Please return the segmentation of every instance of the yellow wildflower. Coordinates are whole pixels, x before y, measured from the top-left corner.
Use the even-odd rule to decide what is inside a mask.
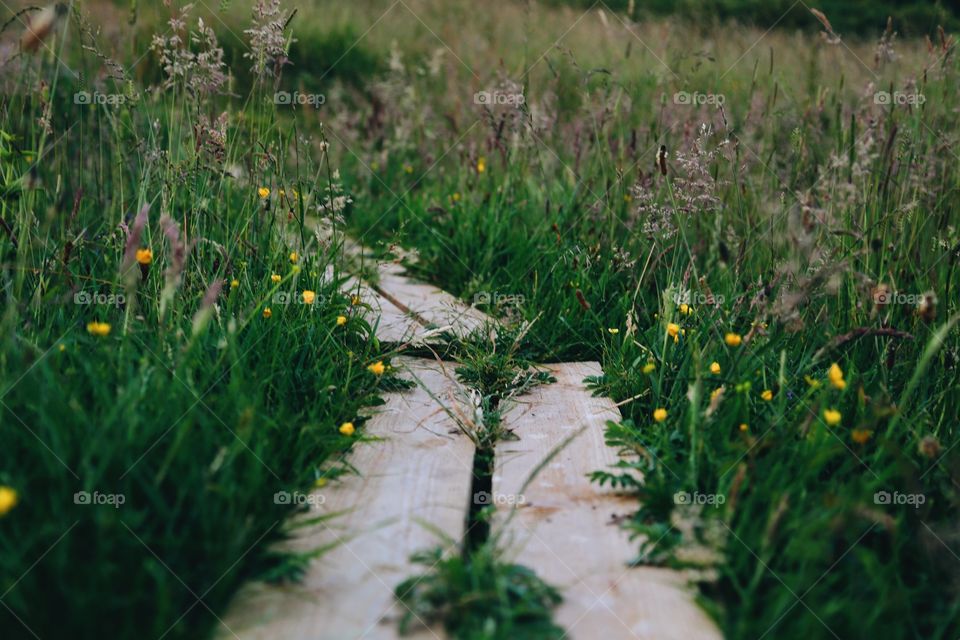
[[[739,430],[743,432],[746,432],[749,428],[748,424],[744,423],[741,423],[739,426]]]
[[[289,259],[291,263],[297,263],[299,258],[297,252],[291,252],[289,256]]]
[[[768,389],[764,389],[761,394],[761,398],[765,401],[771,401],[773,398],[773,394],[772,390]]]
[[[239,287],[239,281],[235,279],[231,280],[230,285],[231,289],[235,289]]]
[[[353,435],[355,431],[355,428],[352,422],[344,422],[339,428],[339,432],[343,435],[348,437]]]
[[[372,364],[367,367],[370,372],[378,376],[382,375],[385,371],[385,366],[381,360],[377,362]]]
[[[689,315],[692,311],[691,307],[687,304],[683,303],[685,304],[680,304],[679,309],[679,310],[682,315]]]
[[[836,426],[841,422],[842,418],[842,414],[838,411],[834,409],[826,409],[823,414],[824,419],[827,424],[831,426]]]
[[[302,298],[304,303],[310,305],[314,303],[316,296],[315,292],[310,290],[304,290],[302,294]]]
[[[654,410],[652,415],[654,420],[657,422],[662,422],[666,419],[668,414],[665,408],[658,408]]]
[[[485,167],[486,165],[485,158],[481,156],[482,157],[478,158],[477,165],[477,172],[481,174],[485,172]]]
[[[136,259],[139,264],[144,265],[149,265],[153,260],[153,253],[151,249],[147,248],[143,248],[136,251]]]
[[[727,346],[732,347],[739,347],[742,343],[742,337],[738,334],[730,332],[725,335],[724,339]]]
[[[0,517],[4,516],[16,506],[18,502],[18,495],[16,490],[7,486],[0,486]]]
[[[828,378],[832,386],[840,390],[844,390],[846,386],[843,371],[837,363],[833,363],[828,370]]]
[[[807,383],[811,388],[816,389],[820,388],[821,382],[812,378],[808,375],[805,375],[804,378]]]
[[[655,371],[656,367],[655,363],[651,362],[647,362],[643,367],[642,370],[644,374],[649,374]]]
[[[263,318],[268,319],[272,316],[272,312],[271,308],[268,307],[264,308],[264,309],[262,314]]]
[[[667,334],[676,339],[680,332],[680,326],[674,323],[669,323],[666,330]]]
[[[851,434],[851,437],[854,442],[858,444],[864,444],[869,441],[872,436],[872,431],[865,429],[854,429]]]
[[[271,282],[273,283],[277,283],[281,282],[282,278],[279,274],[272,274],[271,277]]]
[[[361,299],[359,295],[355,294],[351,296],[351,305],[356,306],[360,304],[361,303]]]
[[[619,329],[617,328],[608,328],[607,330],[610,334],[615,335],[619,333]]]
[[[261,199],[265,199],[269,197],[270,193],[270,189],[266,187],[262,187],[258,189],[258,195],[259,195]]]
[[[719,363],[715,361],[713,362],[712,362],[709,368],[710,368],[710,372],[715,375],[719,375],[721,372],[721,367]]]
[[[87,331],[92,335],[99,337],[105,337],[111,332],[111,324],[95,321],[94,321],[87,324]]]
[[[452,196],[452,198],[453,202],[457,202],[461,200],[461,196],[459,192],[455,192]]]
[[[336,319],[336,325],[339,326],[343,326],[347,321],[347,317],[342,315],[339,315]]]

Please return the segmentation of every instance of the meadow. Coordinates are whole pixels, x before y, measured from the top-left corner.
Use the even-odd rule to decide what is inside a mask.
[[[233,595],[246,580],[292,580],[323,555],[279,552],[298,494],[350,471],[339,459],[363,433],[364,418],[396,385],[389,365],[395,346],[380,344],[362,301],[349,295],[343,233],[498,319],[510,357],[485,364],[486,339],[449,345],[447,353],[496,395],[507,388],[497,372],[538,363],[598,360],[604,371],[590,386],[618,403],[625,420],[607,425],[607,442],[626,454],[618,468],[597,469],[592,480],[636,496],[636,510],[621,523],[636,536],[637,563],[676,568],[697,585],[701,602],[728,638],[956,638],[960,633],[960,413],[958,315],[958,71],[954,35],[915,20],[902,38],[898,16],[847,35],[814,9],[775,29],[763,21],[634,14],[618,6],[453,0],[322,2],[65,3],[58,9],[5,8],[0,55],[2,333],[0,351],[0,627],[4,638],[103,637],[210,638]],[[453,638],[564,637],[549,621],[550,591],[530,582],[545,610],[529,631],[448,627]],[[472,570],[496,584],[497,555],[482,546]],[[44,14],[53,26],[34,41],[22,36]]]

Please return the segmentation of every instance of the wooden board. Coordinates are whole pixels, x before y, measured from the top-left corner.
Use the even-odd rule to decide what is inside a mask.
[[[378,264],[378,282],[374,287],[380,294],[401,310],[412,314],[421,319],[426,324],[437,329],[444,328],[459,337],[465,337],[479,330],[492,321],[490,317],[450,294],[434,286],[416,281],[402,274],[402,269],[391,263]]]
[[[312,563],[302,584],[284,587],[259,584],[247,585],[236,598],[225,620],[228,631],[221,627],[221,637],[245,640],[351,640],[355,639],[384,640],[396,638],[401,605],[394,600],[393,590],[399,582],[423,570],[409,563],[411,553],[435,546],[441,541],[420,522],[427,523],[458,539],[462,536],[470,497],[474,447],[433,397],[419,385],[412,389],[386,395],[386,403],[366,425],[365,434],[383,439],[357,444],[348,458],[361,475],[348,475],[310,495],[322,497],[323,503],[312,507],[306,517],[346,512],[328,521],[304,527],[290,544],[292,548],[305,551],[333,544],[340,544]],[[397,361],[447,406],[459,401],[459,388],[453,378],[453,366],[424,360],[402,358]],[[439,630],[424,630],[411,638],[443,639]]]
[[[380,260],[370,255],[366,248],[347,236],[341,238],[344,252],[355,266],[373,267],[377,274],[377,283],[363,284],[376,294],[370,297],[383,312],[382,329],[377,331],[378,338],[386,342],[420,341],[429,343],[436,333],[445,330],[459,337],[466,337],[493,321],[490,317],[440,288],[414,280],[406,275],[403,266],[391,261]],[[410,325],[410,318],[417,320],[419,325]],[[393,307],[386,306],[382,301],[388,301]]]
[[[620,413],[609,399],[592,397],[582,382],[585,377],[602,373],[598,363],[575,363],[548,366],[558,382],[538,387],[505,413],[504,424],[521,438],[517,441],[503,441],[497,445],[493,491],[501,525],[510,508],[503,502],[518,502],[520,489],[532,472],[556,446],[585,426],[585,430],[544,467],[523,493],[523,504],[508,525],[508,539],[517,561],[535,570],[545,581],[561,588],[565,599],[556,612],[556,621],[566,629],[571,639],[720,640],[722,636],[704,612],[695,604],[693,595],[676,572],[655,568],[628,568],[627,563],[638,554],[638,541],[630,541],[624,531],[610,522],[613,515],[624,515],[636,509],[635,498],[620,497],[590,482],[587,474],[617,462],[616,451],[605,444],[603,431],[607,420],[620,420]]]

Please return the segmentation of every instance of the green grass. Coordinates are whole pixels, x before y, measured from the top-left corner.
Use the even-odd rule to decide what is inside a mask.
[[[17,504],[0,519],[0,625],[6,637],[101,637],[106,626],[113,637],[193,638],[210,635],[237,587],[248,578],[294,578],[310,557],[285,553],[276,545],[291,533],[284,520],[298,508],[289,497],[341,472],[337,460],[362,433],[361,408],[376,404],[384,381],[365,368],[385,355],[357,307],[352,306],[337,267],[339,244],[318,241],[299,223],[329,183],[325,158],[298,147],[293,124],[278,117],[262,85],[239,108],[186,94],[181,85],[150,95],[132,80],[81,85],[53,56],[68,60],[82,78],[95,77],[102,64],[92,53],[80,50],[73,21],[65,39],[50,39],[50,49],[7,63],[13,88],[0,103],[4,234],[1,238],[3,308],[0,358],[3,446],[0,456],[0,484],[17,492]],[[72,97],[81,90],[125,97],[123,104],[80,105]],[[230,114],[223,141],[201,131],[226,107]],[[123,261],[128,249],[152,249],[153,263],[143,266]],[[86,326],[93,321],[110,324],[108,335],[91,335]],[[349,420],[359,426],[356,437],[341,436],[337,427]],[[149,210],[138,241],[136,213]],[[313,305],[299,303],[305,290],[316,292]],[[48,112],[51,130],[45,132],[36,120]],[[261,185],[272,189],[268,199],[257,195]]]

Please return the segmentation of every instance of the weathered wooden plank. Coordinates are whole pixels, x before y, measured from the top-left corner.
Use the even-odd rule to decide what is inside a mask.
[[[416,281],[403,274],[400,266],[390,263],[378,264],[378,282],[374,288],[384,297],[400,309],[414,314],[433,327],[446,328],[457,337],[465,337],[491,323],[492,319],[484,313],[437,287]]]
[[[395,639],[401,605],[394,600],[393,590],[398,583],[423,569],[409,564],[410,554],[441,542],[422,523],[435,527],[458,539],[463,535],[471,488],[474,447],[439,404],[457,403],[460,391],[453,379],[453,366],[434,362],[404,358],[398,360],[411,377],[416,377],[431,393],[420,387],[386,395],[386,404],[366,425],[365,434],[383,439],[356,445],[348,460],[359,471],[311,494],[314,503],[306,517],[345,512],[328,521],[303,528],[289,544],[295,550],[306,551],[330,545],[339,545],[312,563],[302,584],[286,587],[256,584],[246,586],[237,597],[225,621],[231,632],[222,629],[222,636],[247,640],[302,639],[319,640]],[[444,637],[439,630],[422,630],[415,638],[438,639]]]
[[[721,634],[697,604],[678,573],[656,568],[628,568],[627,563],[637,554],[637,543],[610,521],[612,514],[624,514],[635,508],[635,502],[592,484],[586,474],[617,462],[617,453],[603,442],[605,421],[622,418],[610,399],[592,397],[581,381],[586,377],[602,373],[598,363],[575,363],[548,366],[558,382],[538,387],[505,413],[504,424],[519,436],[519,441],[503,441],[497,445],[493,490],[502,524],[509,509],[508,501],[520,502],[519,492],[533,470],[560,444],[582,427],[586,429],[543,468],[523,493],[523,504],[508,524],[508,534],[519,562],[534,569],[544,580],[561,588],[565,599],[555,617],[574,640],[586,638],[680,640],[720,640]]]

